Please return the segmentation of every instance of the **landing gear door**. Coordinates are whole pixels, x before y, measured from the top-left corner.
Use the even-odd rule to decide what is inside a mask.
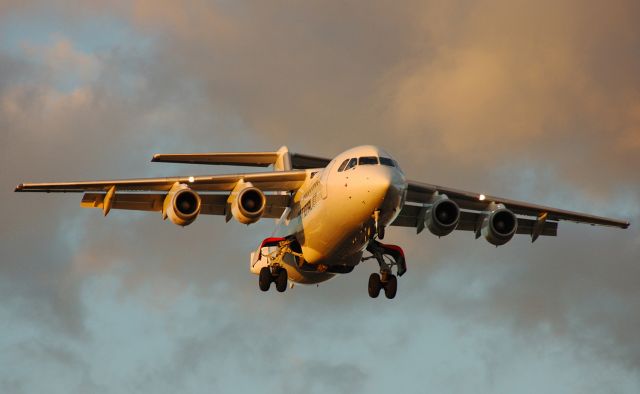
[[[334,167],[335,163],[335,159],[334,159],[323,169],[320,181],[321,182],[322,196],[323,199],[326,199],[328,194],[328,188],[329,178],[333,167]]]

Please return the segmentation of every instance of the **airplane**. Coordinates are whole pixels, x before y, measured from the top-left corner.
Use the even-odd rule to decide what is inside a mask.
[[[200,215],[222,215],[228,223],[232,218],[248,226],[262,218],[276,218],[275,230],[250,254],[250,272],[257,275],[259,288],[268,292],[272,282],[279,293],[296,283],[317,284],[338,275],[350,273],[361,262],[373,259],[378,263],[378,272],[371,273],[368,283],[368,295],[375,299],[383,289],[387,298],[393,299],[397,292],[397,279],[408,271],[402,247],[381,242],[389,226],[412,227],[420,234],[424,229],[439,237],[446,236],[455,230],[472,232],[476,239],[482,237],[497,247],[508,242],[517,234],[526,234],[534,242],[541,236],[556,236],[559,220],[627,229],[631,223],[626,221],[596,216],[409,180],[393,157],[378,146],[364,145],[344,151],[332,159],[290,152],[286,146],[271,152],[175,154],[155,154],[152,161],[157,162],[264,167],[272,166],[272,171],[233,174],[54,183],[22,183],[15,188],[15,192],[84,192],[80,207],[102,209],[105,216],[113,209],[161,212],[162,217],[180,226],[188,226]]]

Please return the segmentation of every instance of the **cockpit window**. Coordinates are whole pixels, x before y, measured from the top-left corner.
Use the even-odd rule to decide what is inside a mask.
[[[394,160],[384,157],[380,157],[380,164],[392,167],[394,167],[396,166]]]
[[[345,159],[347,160],[344,160],[338,169],[338,172],[342,172],[345,168],[349,161],[349,159]]]
[[[366,157],[360,157],[358,160],[358,164],[361,165],[377,165],[378,163],[378,158],[375,156],[368,156]]]
[[[346,166],[344,170],[346,170],[345,171],[355,167],[357,164],[357,159],[355,158],[351,158]]]

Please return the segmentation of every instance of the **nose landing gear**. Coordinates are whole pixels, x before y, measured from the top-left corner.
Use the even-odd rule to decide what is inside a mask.
[[[380,211],[379,209],[374,211],[373,215],[375,232],[377,236],[380,240],[384,239],[385,235],[385,227],[383,223],[379,221],[380,217]]]
[[[372,298],[377,298],[381,290],[384,289],[385,295],[388,299],[393,299],[397,292],[397,277],[389,272],[384,270],[381,274],[376,273],[372,273],[369,278],[368,289],[369,296]]]
[[[397,277],[392,272],[392,268],[396,267],[397,276],[402,276],[407,270],[403,251],[399,246],[383,244],[372,239],[366,249],[373,255],[361,259],[364,261],[375,258],[379,264],[380,268],[380,274],[372,273],[369,278],[368,289],[369,296],[376,299],[383,288],[388,299],[393,299],[397,292]]]

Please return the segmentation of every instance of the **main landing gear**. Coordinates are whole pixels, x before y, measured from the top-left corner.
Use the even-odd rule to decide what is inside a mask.
[[[260,269],[258,282],[260,290],[265,291],[269,290],[271,283],[275,283],[276,291],[283,292],[286,290],[288,282],[288,275],[284,266],[285,264],[284,259],[286,255],[291,255],[295,258],[303,257],[298,248],[295,247],[293,239],[279,238],[267,238],[262,243],[259,249],[260,259],[266,259],[266,265]],[[276,248],[272,252],[268,252],[263,253],[263,248]]]
[[[402,276],[407,270],[403,251],[399,246],[383,244],[375,240],[371,240],[366,249],[373,255],[362,259],[364,261],[375,258],[379,264],[380,268],[380,274],[376,273],[372,273],[369,278],[368,287],[368,293],[371,298],[377,298],[381,290],[384,289],[385,295],[388,299],[393,299],[397,292],[397,277],[392,272],[392,268],[396,266],[396,272],[398,276]]]
[[[279,292],[284,292],[287,287],[288,278],[287,273],[285,268],[279,267],[264,267],[260,270],[259,277],[259,286],[260,290],[264,291],[268,291],[272,282],[275,283],[276,290]]]

